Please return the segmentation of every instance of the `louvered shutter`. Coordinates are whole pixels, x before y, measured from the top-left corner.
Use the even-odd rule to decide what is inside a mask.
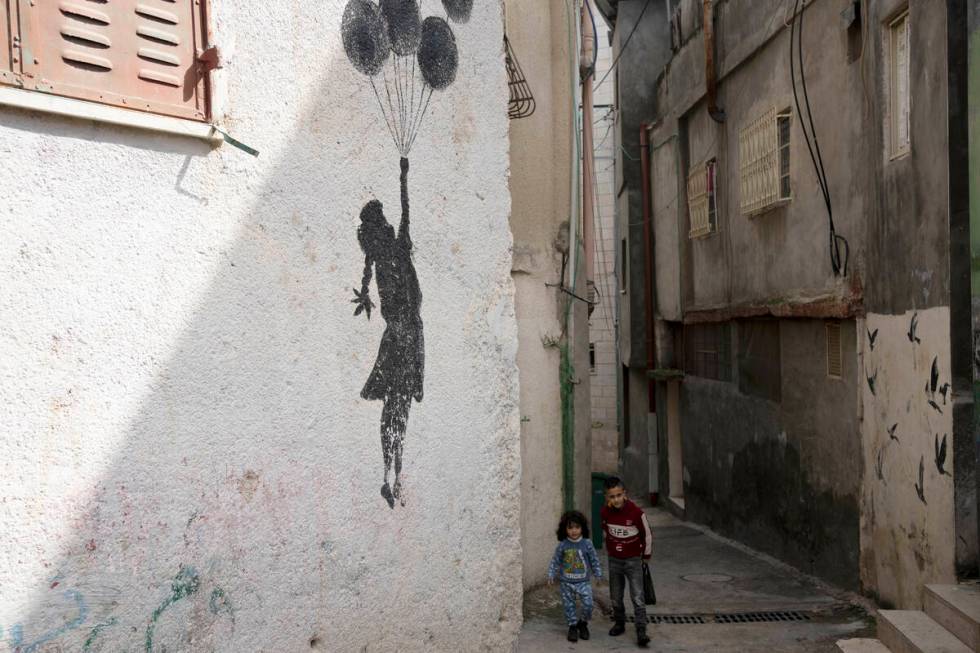
[[[16,0],[0,0],[0,83],[13,83],[15,79],[13,73],[15,68],[14,63],[13,43],[16,32],[13,27],[16,8]]]
[[[197,58],[207,45],[202,0],[32,0],[5,0],[21,3],[21,35],[24,42],[23,86],[41,91],[156,113],[204,121],[209,117],[206,81],[200,71]]]

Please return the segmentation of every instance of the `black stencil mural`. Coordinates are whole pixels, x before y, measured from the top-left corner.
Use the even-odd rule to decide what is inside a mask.
[[[866,375],[867,383],[870,391],[872,395],[876,395],[877,391],[876,386],[878,374],[877,368],[872,375]]]
[[[916,311],[913,315],[910,321],[910,326],[908,331],[906,335],[911,343],[915,344],[921,344],[921,340],[916,334],[918,323],[918,315]]]
[[[899,423],[896,423],[887,429],[890,441],[893,440],[896,442],[900,443],[899,438],[895,434]]]
[[[412,255],[408,185],[409,155],[424,120],[433,92],[445,90],[455,79],[458,63],[458,53],[454,34],[445,19],[433,16],[422,19],[418,0],[349,0],[340,25],[345,52],[355,69],[367,76],[388,132],[400,156],[400,184],[401,218],[397,232],[387,219],[381,202],[373,198],[361,209],[357,238],[365,258],[361,289],[354,288],[355,317],[363,312],[369,320],[375,306],[369,293],[372,277],[377,287],[381,315],[386,324],[373,368],[360,393],[363,399],[383,402],[380,430],[384,471],[381,494],[390,508],[405,503],[401,481],[403,449],[411,404],[423,400],[425,347],[421,311],[422,294]],[[472,0],[443,0],[450,19],[468,18]],[[394,467],[394,482],[389,484],[391,468]]]
[[[879,329],[876,328],[872,333],[869,329],[867,332],[870,348],[872,352],[874,351],[875,343],[878,335]]]
[[[939,379],[938,357],[934,357],[931,367],[930,378],[927,382],[925,387],[925,391],[928,398],[928,404],[935,410],[941,414],[944,413],[936,401],[936,397]],[[945,384],[941,392],[943,399],[945,405],[946,392],[948,391],[948,384]]]
[[[936,433],[934,443],[935,457],[935,461],[939,475],[945,475],[952,476],[944,467],[947,457],[947,438],[948,434],[944,434],[941,443],[940,442],[937,434]]]
[[[443,6],[449,18],[455,22],[468,22],[473,4],[473,0],[442,0]]]
[[[915,490],[918,497],[922,503],[927,505],[924,490],[924,456],[920,457],[920,462],[918,470],[918,480],[915,486]]]

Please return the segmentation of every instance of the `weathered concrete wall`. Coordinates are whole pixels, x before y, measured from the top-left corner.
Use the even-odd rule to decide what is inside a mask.
[[[361,280],[365,262],[356,235],[362,205],[377,197],[391,221],[398,220],[399,161],[369,83],[345,58],[339,31],[344,2],[259,4],[213,1],[217,41],[228,57],[220,78],[223,126],[262,152],[257,160],[227,146],[213,152],[201,142],[2,109],[0,320],[2,431],[0,478],[3,517],[0,607],[0,650],[202,650],[231,651],[508,649],[521,623],[518,393],[509,211],[506,97],[500,3],[477,3],[468,23],[453,23],[461,60],[454,85],[433,97],[410,158],[409,187],[415,267],[421,288],[426,360],[423,401],[412,404],[405,442],[402,504],[391,510],[379,494],[383,471],[379,432],[380,403],[359,398],[386,326],[382,314],[352,316],[351,291]],[[443,14],[441,3],[424,0],[424,15]]]
[[[935,308],[898,315],[869,314],[865,325],[867,332],[862,342],[863,378],[861,393],[864,415],[862,430],[865,462],[862,504],[862,582],[882,603],[910,607],[921,606],[923,584],[955,582],[954,556],[955,546],[953,487],[952,395],[950,391],[949,309]]]
[[[535,98],[536,107],[532,116],[510,121],[511,163],[510,185],[513,205],[511,224],[514,235],[513,277],[516,289],[521,397],[522,502],[521,529],[524,586],[528,587],[544,582],[555,540],[554,531],[563,508],[563,437],[561,354],[568,296],[556,288],[563,270],[561,248],[568,252],[572,168],[573,62],[568,35],[569,27],[579,28],[577,12],[570,23],[565,0],[542,3],[525,0],[506,1],[507,34]],[[583,307],[573,306],[572,329],[567,333],[574,369],[573,403],[572,446],[574,503],[587,509],[591,466],[591,427],[589,393],[587,317]],[[578,295],[585,296],[581,248],[578,255]],[[571,283],[570,263],[563,283]]]
[[[828,252],[828,221],[796,111],[792,110],[790,164],[792,202],[751,219],[740,214],[738,131],[766,110],[793,108],[786,6],[778,1],[726,0],[716,5],[718,103],[727,116],[720,125],[706,114],[704,52],[699,20],[683,13],[698,11],[698,3],[682,2],[678,48],[657,88],[658,123],[652,133],[654,205],[658,256],[656,262],[658,312],[667,320],[726,320],[750,314],[844,317],[851,349],[844,349],[845,364],[858,370],[842,384],[825,379],[825,343],[813,332],[800,331],[802,322],[782,320],[781,402],[768,405],[734,391],[734,385],[686,378],[683,421],[685,465],[692,475],[687,498],[687,516],[723,524],[725,510],[738,513],[743,496],[719,490],[733,473],[768,487],[780,485],[764,467],[776,459],[788,470],[798,460],[797,478],[817,488],[813,497],[837,517],[816,508],[797,515],[795,531],[778,535],[768,549],[794,563],[849,586],[856,586],[856,519],[860,508],[863,588],[897,605],[918,606],[917,583],[947,579],[956,542],[946,534],[963,536],[962,559],[976,550],[975,495],[961,487],[955,516],[943,507],[953,491],[938,487],[937,512],[918,526],[933,548],[894,538],[891,558],[916,561],[918,571],[906,577],[907,588],[883,584],[873,538],[909,530],[902,493],[881,513],[869,497],[875,484],[880,424],[867,421],[869,413],[902,409],[915,425],[934,419],[927,403],[879,407],[862,394],[842,400],[837,394],[842,386],[861,394],[867,357],[854,338],[867,339],[861,316],[868,311],[868,324],[936,310],[933,336],[956,334],[949,321],[952,231],[956,228],[950,212],[946,41],[946,14],[929,3],[912,1],[911,155],[890,160],[885,148],[886,82],[883,24],[906,4],[896,0],[861,3],[867,12],[858,35],[842,29],[839,3],[818,0],[807,5],[803,46],[809,95],[833,201],[835,227],[851,247],[846,278],[834,277]],[[691,241],[684,185],[687,169],[714,157],[718,163],[718,231]],[[894,387],[922,387],[926,380],[913,373],[916,368],[897,361],[880,364]],[[724,465],[725,455],[738,455],[755,429],[775,453]],[[821,437],[804,435],[811,424],[821,424],[811,404],[836,412],[845,405],[855,412],[820,427]],[[772,505],[758,505],[753,542],[766,549],[765,524],[777,525]],[[719,415],[746,414],[751,423],[728,428],[729,437],[714,439],[722,420],[709,418],[716,401]],[[969,451],[956,457],[964,485],[975,479]],[[817,535],[836,542],[824,550],[818,537],[808,550],[803,544]],[[902,454],[915,458],[916,473],[924,442]],[[969,413],[968,398],[960,395],[955,402],[960,414]],[[720,472],[701,459],[707,446],[709,459],[722,461]],[[949,377],[949,346],[938,362]],[[854,476],[833,480],[842,466]],[[953,425],[950,421],[948,447],[953,458]]]
[[[857,415],[858,375],[854,321],[841,322],[843,365],[841,380],[827,377],[826,370],[824,320],[783,320],[779,323],[782,376],[782,401],[775,402],[746,395],[737,382],[721,382],[687,376],[681,386],[681,426],[683,433],[684,495],[688,517],[845,587],[858,587],[860,477],[862,456]]]

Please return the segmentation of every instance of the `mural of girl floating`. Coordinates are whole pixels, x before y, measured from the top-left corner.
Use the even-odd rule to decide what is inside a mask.
[[[354,289],[355,316],[363,312],[369,320],[373,306],[369,289],[373,271],[379,297],[381,314],[386,323],[374,367],[361,391],[362,399],[383,401],[380,429],[385,478],[380,493],[392,509],[397,499],[404,506],[401,482],[403,444],[412,400],[422,402],[424,379],[424,335],[420,312],[422,295],[412,256],[408,186],[409,156],[434,91],[446,89],[455,79],[458,57],[454,34],[445,19],[433,16],[421,21],[419,0],[381,0],[379,5],[370,0],[348,0],[340,27],[345,51],[354,68],[368,77],[384,121],[400,156],[401,218],[397,234],[385,216],[381,201],[371,199],[361,210],[357,238],[365,256],[364,271],[360,290]],[[469,17],[473,0],[442,0],[449,18],[464,23]],[[394,485],[388,485],[392,463],[395,471]]]

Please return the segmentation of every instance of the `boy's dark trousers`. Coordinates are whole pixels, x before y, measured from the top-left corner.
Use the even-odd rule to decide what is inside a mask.
[[[611,603],[613,607],[613,618],[616,623],[625,623],[624,591],[627,581],[630,588],[630,595],[634,608],[635,625],[640,626],[645,626],[647,622],[643,584],[642,558],[636,557],[622,559],[609,556],[608,561],[608,573]]]

